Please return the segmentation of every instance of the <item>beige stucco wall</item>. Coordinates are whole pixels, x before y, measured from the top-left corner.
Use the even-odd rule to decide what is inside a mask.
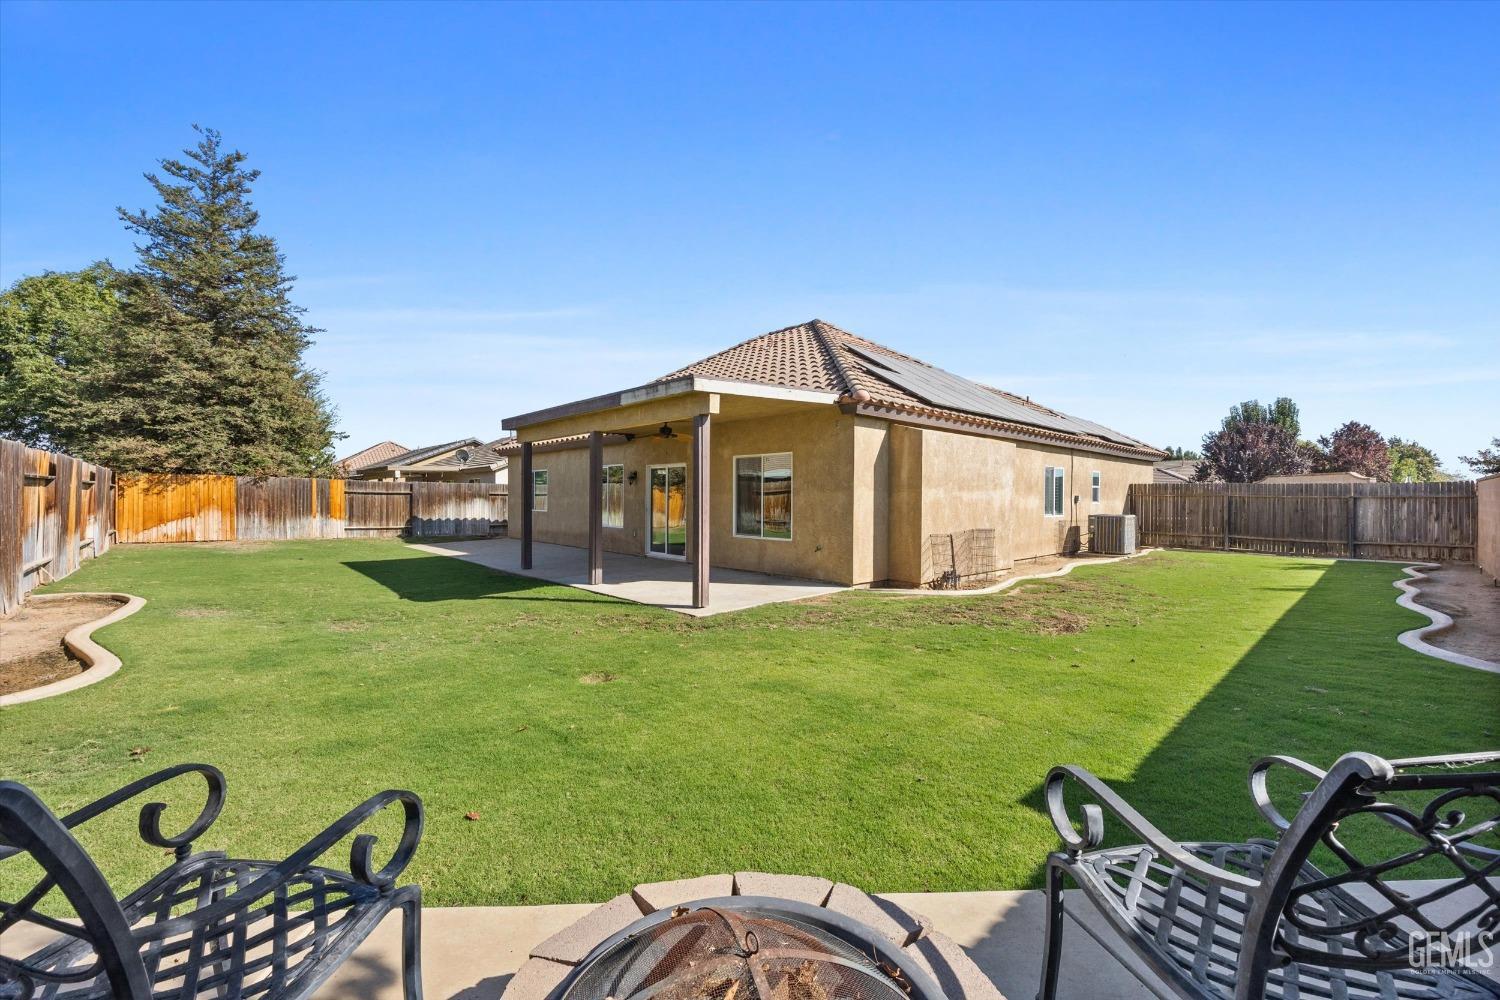
[[[1015,448],[1012,499],[1011,559],[1019,561],[1081,550],[1088,544],[1088,515],[1125,513],[1130,484],[1152,482],[1152,463],[1145,461],[1133,461],[1091,452],[1022,443]],[[1044,498],[1046,466],[1065,468],[1064,493],[1066,511],[1063,516],[1045,516]],[[1091,473],[1101,472],[1101,501],[1092,503]]]
[[[808,405],[791,413],[757,419],[713,421],[711,458],[712,556],[714,565],[857,585],[928,582],[923,563],[928,536],[979,528],[995,530],[997,569],[1019,561],[1069,551],[1085,544],[1089,513],[1123,513],[1130,483],[1152,481],[1152,463],[853,416],[826,405]],[[793,538],[786,541],[734,536],[734,456],[781,452],[793,454]],[[648,466],[683,462],[691,485],[690,442],[685,435],[669,441],[649,436],[604,447],[604,463],[625,466],[625,528],[603,530],[607,550],[642,555],[646,545]],[[534,537],[539,541],[579,546],[587,545],[587,449],[546,450],[539,446],[532,465],[550,472],[549,511],[534,513]],[[1045,517],[1043,469],[1050,464],[1066,469],[1066,516]],[[1103,473],[1101,503],[1091,503],[1089,474],[1096,469]],[[512,528],[518,528],[522,483],[512,482]]]
[[[1494,475],[1479,480],[1477,484],[1478,512],[1476,560],[1481,570],[1493,580],[1500,575],[1500,475]]]
[[[928,581],[932,573],[926,563],[926,549],[929,536],[985,528],[995,531],[996,569],[1009,565],[1011,507],[1008,500],[1013,484],[1015,442],[891,423],[891,510],[889,540],[889,581],[904,585],[918,585]]]
[[[994,529],[996,569],[1005,569],[1015,562],[1075,551],[1087,544],[1087,515],[1124,513],[1130,484],[1151,482],[1152,463],[1114,458],[1097,453],[976,436],[930,428],[891,424],[890,527],[889,580],[911,585],[929,582],[930,569],[923,563],[929,536],[978,529]],[[1065,469],[1065,515],[1046,516],[1044,470],[1048,465]],[[1091,473],[1101,472],[1101,500],[1092,503]]]
[[[810,406],[791,415],[714,423],[711,429],[711,540],[713,565],[845,583],[864,582],[855,580],[853,545],[855,498],[859,493],[861,516],[873,517],[874,501],[867,492],[851,489],[856,419],[826,405]],[[793,454],[792,539],[740,538],[734,534],[734,457],[782,452]],[[647,536],[648,467],[663,464],[686,464],[689,494],[693,488],[689,438],[685,435],[669,441],[650,436],[604,447],[604,463],[624,465],[624,529],[604,528],[604,546],[610,551],[643,555]],[[533,512],[535,540],[577,546],[587,545],[587,448],[576,447],[563,450],[537,450],[532,468],[549,470],[549,510]],[[879,456],[873,454],[866,476],[873,490]],[[521,504],[522,483],[513,484],[513,504]],[[873,557],[873,546],[867,539],[862,556],[868,563]],[[511,520],[514,531],[519,525],[519,507]]]

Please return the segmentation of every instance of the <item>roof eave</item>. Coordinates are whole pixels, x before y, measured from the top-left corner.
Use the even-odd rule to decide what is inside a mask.
[[[505,418],[502,422],[502,429],[512,431],[552,421],[675,396],[699,392],[815,403],[836,403],[840,398],[837,393],[804,388],[690,375],[622,390]]]
[[[941,413],[926,407],[915,407],[874,400],[843,404],[846,412],[898,422],[949,429],[959,432],[1064,447],[1069,449],[1151,461],[1166,454],[1153,449],[1100,440],[1093,440],[1013,423],[972,416],[963,419]]]

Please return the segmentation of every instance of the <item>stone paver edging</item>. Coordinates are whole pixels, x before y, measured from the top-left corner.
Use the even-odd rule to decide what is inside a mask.
[[[878,896],[871,896],[851,886],[816,877],[750,872],[737,872],[635,886],[631,892],[621,894],[534,947],[528,960],[507,984],[502,1000],[545,1000],[570,972],[602,941],[656,911],[702,899],[734,895],[755,895],[796,900],[810,905],[828,908],[860,922],[904,951],[914,965],[929,973],[947,996],[959,1000],[1002,1000],[1006,999],[955,941],[933,928],[931,921]]]
[[[1500,664],[1433,646],[1425,641],[1425,637],[1450,629],[1454,624],[1453,619],[1445,613],[1422,605],[1415,599],[1421,592],[1414,582],[1428,578],[1420,569],[1439,568],[1439,563],[1414,563],[1403,566],[1403,572],[1408,578],[1394,581],[1393,586],[1404,592],[1396,599],[1399,606],[1421,613],[1430,619],[1429,624],[1402,633],[1396,638],[1399,643],[1419,653],[1478,670],[1500,674]]]
[[[1146,548],[1131,554],[1105,558],[1088,558],[1074,560],[1055,570],[1043,573],[1012,577],[985,588],[954,590],[923,588],[873,588],[868,591],[874,594],[908,597],[956,597],[981,596],[1001,592],[1020,583],[1063,576],[1080,566],[1104,565],[1146,556],[1161,550],[1156,548]]]
[[[37,603],[68,600],[82,597],[119,600],[123,603],[118,609],[98,619],[75,626],[62,639],[67,649],[87,665],[77,674],[43,686],[0,696],[0,708],[48,698],[94,684],[114,674],[122,666],[120,658],[94,641],[92,635],[96,630],[134,614],[146,603],[144,598],[122,593],[88,592],[29,596],[28,601]]]

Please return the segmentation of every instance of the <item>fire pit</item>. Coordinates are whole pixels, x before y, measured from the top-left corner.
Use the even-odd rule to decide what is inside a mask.
[[[504,1000],[1004,1000],[955,943],[933,930],[927,921],[853,887],[814,878],[743,873],[637,886],[538,946],[507,988]]]

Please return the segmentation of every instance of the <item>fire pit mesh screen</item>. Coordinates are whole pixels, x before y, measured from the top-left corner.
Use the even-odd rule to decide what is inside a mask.
[[[909,1000],[898,969],[883,969],[870,957],[837,936],[779,911],[706,908],[683,912],[626,937],[583,968],[564,994],[565,1000],[801,1000]]]

